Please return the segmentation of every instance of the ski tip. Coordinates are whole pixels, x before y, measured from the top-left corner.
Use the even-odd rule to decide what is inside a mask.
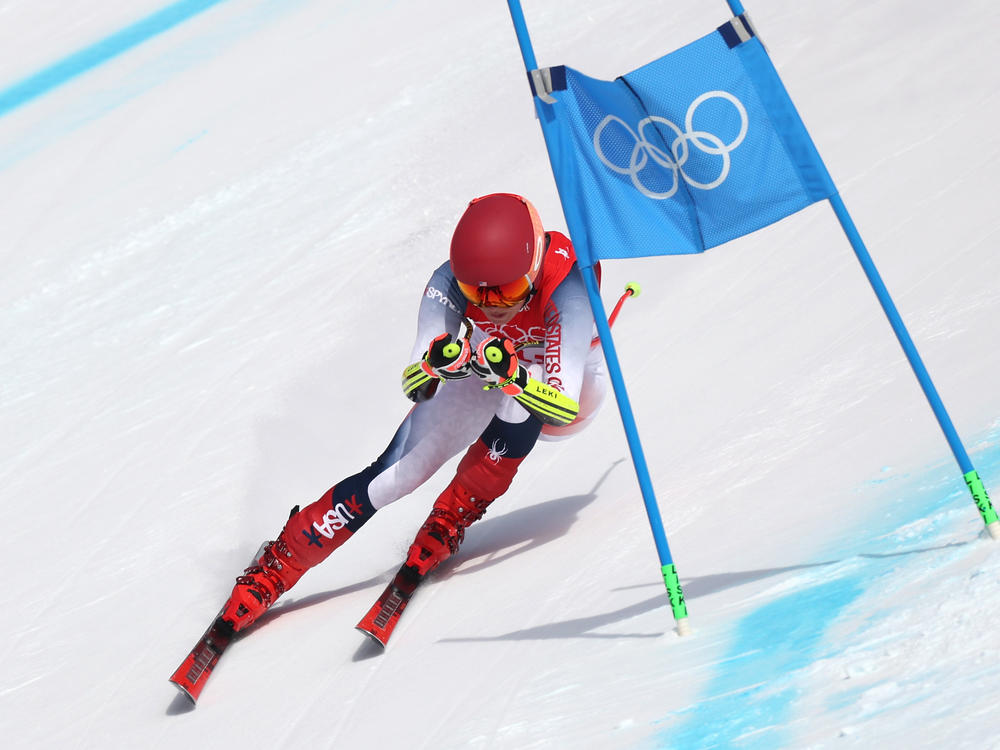
[[[192,704],[196,703],[206,683],[221,656],[228,647],[234,636],[234,631],[231,624],[218,617],[205,633],[173,674],[169,680],[179,690],[189,698]]]
[[[376,644],[383,649],[387,647],[387,638],[384,639],[377,634],[359,624],[356,626],[356,630],[362,633],[368,637],[372,643]]]
[[[194,707],[197,703],[197,695],[193,694],[185,685],[175,679],[172,678],[168,681],[177,689],[179,694],[187,698]]]

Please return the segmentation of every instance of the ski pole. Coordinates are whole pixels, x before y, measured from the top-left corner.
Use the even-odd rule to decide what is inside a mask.
[[[641,293],[641,288],[637,282],[630,282],[626,284],[624,293],[620,297],[608,318],[609,329],[613,326],[624,304],[625,300],[630,297],[637,296]],[[600,344],[600,336],[594,336],[591,342],[591,348]]]

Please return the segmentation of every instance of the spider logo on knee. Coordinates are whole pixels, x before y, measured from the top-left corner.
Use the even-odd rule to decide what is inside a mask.
[[[502,448],[498,448],[498,443],[500,443],[500,439],[495,439],[490,447],[487,457],[496,464],[500,464],[500,459],[509,451],[505,443]]]

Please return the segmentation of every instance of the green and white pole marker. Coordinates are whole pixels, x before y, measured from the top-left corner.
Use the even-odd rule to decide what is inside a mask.
[[[997,513],[993,506],[983,483],[977,471],[973,469],[965,474],[964,478],[989,534],[995,540],[1000,539],[1000,521]]]
[[[691,634],[686,603],[675,565],[671,563],[662,565],[662,572],[666,589],[679,636],[683,636]]]

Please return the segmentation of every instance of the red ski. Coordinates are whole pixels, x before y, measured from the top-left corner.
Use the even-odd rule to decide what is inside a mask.
[[[383,647],[385,647],[403,612],[423,578],[415,568],[404,564],[376,602],[355,628],[367,635]]]
[[[233,639],[234,631],[232,625],[219,617],[214,621],[169,680],[195,704],[220,657]]]

